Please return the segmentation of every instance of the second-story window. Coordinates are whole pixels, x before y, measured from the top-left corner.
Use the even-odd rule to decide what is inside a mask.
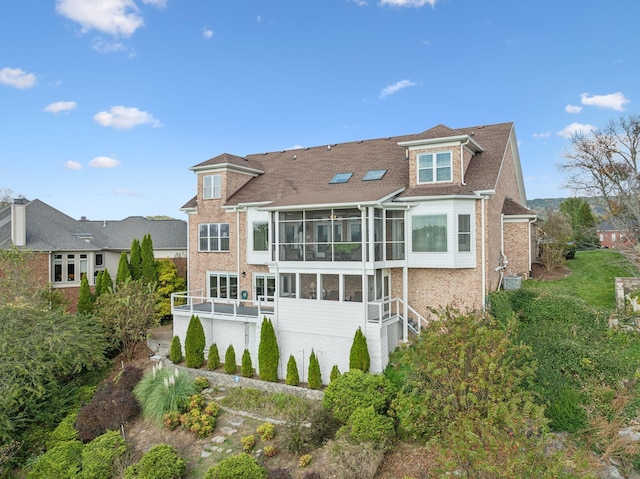
[[[211,224],[199,224],[199,250],[204,252],[209,251],[213,252],[220,251],[229,251],[229,223],[213,223]]]
[[[213,175],[207,175],[203,177],[203,199],[214,199],[221,198],[222,179],[220,174],[215,174]]]
[[[417,155],[418,171],[418,183],[425,183],[448,182],[452,181],[452,169],[451,152],[439,152],[435,153],[426,153]]]
[[[268,251],[268,222],[253,222],[253,251]]]

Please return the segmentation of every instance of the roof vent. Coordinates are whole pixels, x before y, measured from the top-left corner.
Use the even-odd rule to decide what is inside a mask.
[[[293,156],[293,160],[297,160],[297,155],[294,154]]]
[[[331,145],[327,145],[327,150],[330,150],[331,149]]]

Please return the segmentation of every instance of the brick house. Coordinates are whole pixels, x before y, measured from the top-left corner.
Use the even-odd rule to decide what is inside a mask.
[[[596,227],[596,232],[600,242],[600,246],[604,248],[626,248],[633,247],[635,243],[632,238],[633,234],[629,236],[619,229],[619,227],[615,225],[613,221],[609,220],[606,220],[599,223]]]
[[[86,274],[90,285],[94,285],[98,272],[107,268],[114,280],[122,251],[129,252],[133,240],[143,238],[146,233],[151,235],[156,259],[169,258],[175,262],[180,275],[186,276],[187,236],[187,223],[182,220],[152,220],[135,216],[115,221],[90,221],[83,217],[77,221],[42,201],[17,198],[9,205],[0,206],[0,248],[18,247],[34,252],[30,269],[43,287],[51,284],[53,288],[60,289],[70,301],[70,307],[74,311],[79,290],[81,275]]]
[[[373,373],[383,371],[391,351],[427,322],[432,308],[452,305],[460,309],[483,309],[488,292],[498,289],[504,275],[528,277],[535,252],[533,246],[535,214],[526,208],[526,196],[513,123],[454,129],[441,125],[417,134],[242,156],[223,154],[191,167],[197,178],[197,195],[181,208],[189,215],[189,292],[174,296],[174,333],[184,342],[190,316],[197,313],[205,330],[208,347],[215,342],[222,355],[231,344],[239,357],[247,347],[256,366],[262,317],[272,318],[281,352],[280,376],[284,376],[289,355],[294,355],[305,382],[310,350],[316,351],[325,383],[334,364],[343,372],[349,369],[349,352],[358,326],[367,337]]]

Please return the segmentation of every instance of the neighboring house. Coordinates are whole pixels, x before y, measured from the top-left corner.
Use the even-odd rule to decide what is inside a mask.
[[[82,274],[86,274],[90,285],[94,285],[98,272],[107,268],[115,281],[120,256],[123,251],[129,253],[132,242],[136,238],[141,241],[145,234],[151,234],[155,259],[170,258],[175,262],[179,270],[186,276],[187,236],[187,223],[182,220],[150,220],[143,217],[131,217],[115,221],[91,221],[84,218],[76,220],[41,201],[18,198],[10,205],[0,206],[0,248],[16,247],[34,252],[34,260],[31,268],[43,286],[50,284],[55,288],[61,289],[70,300],[74,308]]]
[[[606,220],[601,222],[597,225],[596,230],[600,242],[600,246],[604,248],[626,248],[634,246],[634,241],[627,236],[624,232],[620,231],[616,225],[610,220]]]
[[[242,156],[223,154],[192,167],[197,177],[197,195],[183,207],[189,222],[189,284],[192,291],[174,297],[174,333],[184,342],[190,314],[198,314],[205,329],[207,344],[216,343],[222,355],[231,343],[239,356],[248,347],[256,365],[262,317],[272,318],[280,347],[280,376],[284,376],[289,355],[294,355],[305,382],[309,355],[313,348],[319,359],[324,383],[334,363],[343,371],[349,370],[349,354],[356,329],[361,327],[368,341],[372,372],[379,372],[386,366],[390,353],[430,316],[432,308],[451,306],[464,310],[484,308],[488,292],[499,289],[503,275],[528,277],[534,256],[535,214],[526,208],[526,196],[513,123],[455,129],[441,125],[417,134]]]

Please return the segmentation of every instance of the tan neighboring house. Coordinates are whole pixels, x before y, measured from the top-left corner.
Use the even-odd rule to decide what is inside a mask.
[[[81,277],[85,273],[92,287],[95,283],[95,278],[100,270],[107,269],[115,281],[120,256],[123,251],[130,253],[131,242],[136,238],[141,241],[145,234],[151,234],[155,259],[168,258],[174,261],[182,275],[186,275],[187,237],[187,223],[182,220],[151,220],[138,216],[112,221],[108,220],[92,221],[83,218],[77,220],[37,199],[33,200],[18,198],[11,205],[0,206],[0,248],[15,247],[32,251],[34,255],[30,269],[43,287],[50,284],[64,293],[70,301],[71,309],[75,310]]]
[[[533,255],[535,213],[528,211],[514,125],[509,123],[454,129],[441,125],[417,134],[242,156],[223,154],[191,167],[197,178],[197,195],[182,208],[188,214],[189,244],[189,293],[174,296],[174,333],[184,342],[190,316],[197,313],[204,327],[208,346],[215,342],[222,355],[233,344],[238,359],[247,347],[256,366],[262,318],[270,317],[277,333],[281,361],[279,374],[284,377],[289,354],[296,358],[302,381],[306,381],[308,358],[313,348],[318,358],[325,384],[333,364],[343,371],[349,370],[349,354],[355,332],[361,327],[368,341],[372,372],[382,372],[396,346],[418,330],[429,317],[431,309],[451,305],[460,309],[483,309],[488,293],[500,287],[503,276],[529,277]]]

